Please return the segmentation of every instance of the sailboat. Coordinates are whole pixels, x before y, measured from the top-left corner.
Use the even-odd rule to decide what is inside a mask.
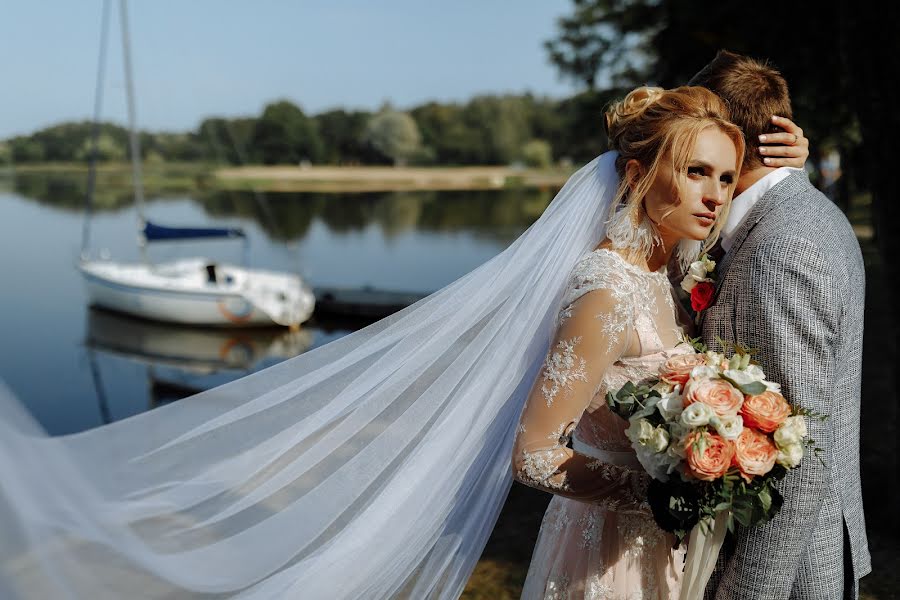
[[[79,269],[83,276],[91,305],[147,319],[194,325],[231,327],[277,325],[295,328],[311,317],[315,304],[314,292],[298,275],[243,267],[199,258],[189,258],[153,264],[147,258],[146,245],[158,242],[218,238],[247,239],[240,228],[172,227],[151,222],[145,217],[140,145],[137,129],[131,63],[126,0],[119,0],[129,125],[129,139],[142,263],[128,263],[91,259],[87,253],[94,181],[96,151],[92,151],[87,197],[88,201]],[[93,145],[95,149],[99,128],[108,25],[109,3],[105,2],[95,104]]]

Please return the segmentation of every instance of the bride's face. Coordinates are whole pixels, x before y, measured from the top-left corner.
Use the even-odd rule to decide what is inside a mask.
[[[737,175],[735,168],[737,160],[737,151],[733,142],[725,133],[714,126],[700,132],[695,145],[689,156],[684,173],[674,173],[669,156],[662,159],[656,178],[644,200],[644,206],[650,219],[655,223],[663,240],[667,246],[682,239],[703,240],[708,237],[725,203],[729,201]]]

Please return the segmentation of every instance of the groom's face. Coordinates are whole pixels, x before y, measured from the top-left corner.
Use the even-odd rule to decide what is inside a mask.
[[[736,179],[737,151],[733,142],[725,133],[715,127],[709,127],[699,133],[695,146],[689,153],[685,169],[679,173],[675,173],[672,157],[668,155],[663,157],[655,180],[645,199],[645,207],[650,218],[656,224],[663,240],[668,246],[682,239],[703,240],[708,237],[726,202],[730,201]]]

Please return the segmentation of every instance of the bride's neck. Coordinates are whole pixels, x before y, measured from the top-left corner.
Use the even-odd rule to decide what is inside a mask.
[[[651,271],[657,271],[669,264],[679,240],[674,240],[662,239],[660,244],[655,245],[647,262],[647,268]]]

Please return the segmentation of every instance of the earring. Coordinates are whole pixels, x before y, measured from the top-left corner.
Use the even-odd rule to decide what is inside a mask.
[[[681,239],[676,246],[675,252],[679,266],[682,273],[687,273],[692,262],[698,260],[703,245],[703,241]]]
[[[639,203],[636,210],[627,205],[619,209],[608,221],[607,236],[615,249],[631,252],[644,257],[649,257],[654,246],[661,242],[655,228],[644,210],[643,211]]]

